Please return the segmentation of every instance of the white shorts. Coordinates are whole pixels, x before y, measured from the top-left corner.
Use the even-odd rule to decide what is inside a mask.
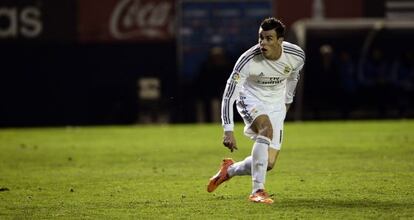
[[[239,113],[243,119],[245,124],[244,130],[244,134],[248,137],[254,140],[256,139],[257,135],[251,128],[251,126],[256,117],[260,115],[267,115],[271,122],[273,130],[273,137],[270,147],[280,151],[282,143],[283,137],[283,126],[286,114],[286,106],[283,104],[272,106],[268,106],[258,101],[257,99],[249,97],[241,96],[237,103],[237,109]]]

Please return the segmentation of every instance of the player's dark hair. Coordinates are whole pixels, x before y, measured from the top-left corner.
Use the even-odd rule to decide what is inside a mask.
[[[273,30],[274,28],[278,38],[283,37],[284,37],[285,33],[285,25],[279,20],[273,17],[270,17],[263,20],[260,26],[264,31]]]

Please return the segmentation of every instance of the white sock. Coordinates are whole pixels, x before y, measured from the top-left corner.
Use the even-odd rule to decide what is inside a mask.
[[[256,140],[253,146],[252,153],[252,162],[253,166],[251,167],[252,179],[253,190],[252,193],[254,193],[258,190],[260,189],[264,189],[268,160],[268,148],[271,140],[269,138],[259,135],[261,136],[257,136]]]
[[[247,175],[251,175],[251,168],[252,160],[252,156],[248,156],[242,161],[237,162],[230,166],[229,167],[227,171],[228,171],[228,174],[230,177],[237,176]]]

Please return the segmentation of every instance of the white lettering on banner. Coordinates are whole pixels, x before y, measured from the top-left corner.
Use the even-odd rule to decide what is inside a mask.
[[[172,31],[173,20],[170,18],[172,3],[167,1],[155,3],[150,1],[143,3],[139,0],[120,0],[115,7],[110,19],[109,29],[112,36],[117,39],[127,39],[137,37],[166,38],[165,35],[171,33]]]
[[[25,9],[21,12],[20,17],[20,18],[22,22],[21,32],[24,36],[32,38],[37,36],[41,33],[43,28],[40,20],[41,14],[40,10],[36,8],[32,7]]]
[[[43,25],[41,19],[41,12],[39,8],[28,6],[19,11],[17,8],[0,8],[0,21],[6,19],[5,26],[0,26],[0,38],[15,38],[21,35],[22,36],[28,38],[33,38],[38,36],[42,33]]]

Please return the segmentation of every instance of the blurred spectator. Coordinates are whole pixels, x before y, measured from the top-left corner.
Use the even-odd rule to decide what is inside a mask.
[[[394,97],[393,101],[395,101],[397,105],[398,111],[400,117],[406,117],[409,109],[413,107],[414,93],[414,52],[410,51],[405,51],[398,57],[394,61],[391,68],[392,83],[394,87]]]
[[[206,61],[201,64],[199,74],[196,80],[196,91],[198,91],[198,100],[197,104],[198,120],[200,122],[220,122],[220,102],[223,91],[226,84],[227,79],[231,73],[232,69],[232,65],[229,60],[223,48],[221,47],[214,47],[209,50],[209,55]]]
[[[341,88],[340,94],[342,117],[345,118],[349,118],[349,114],[354,108],[357,102],[357,98],[356,94],[357,90],[356,71],[355,64],[351,57],[350,53],[346,51],[343,51],[339,53],[338,69],[340,80],[340,90]]]

